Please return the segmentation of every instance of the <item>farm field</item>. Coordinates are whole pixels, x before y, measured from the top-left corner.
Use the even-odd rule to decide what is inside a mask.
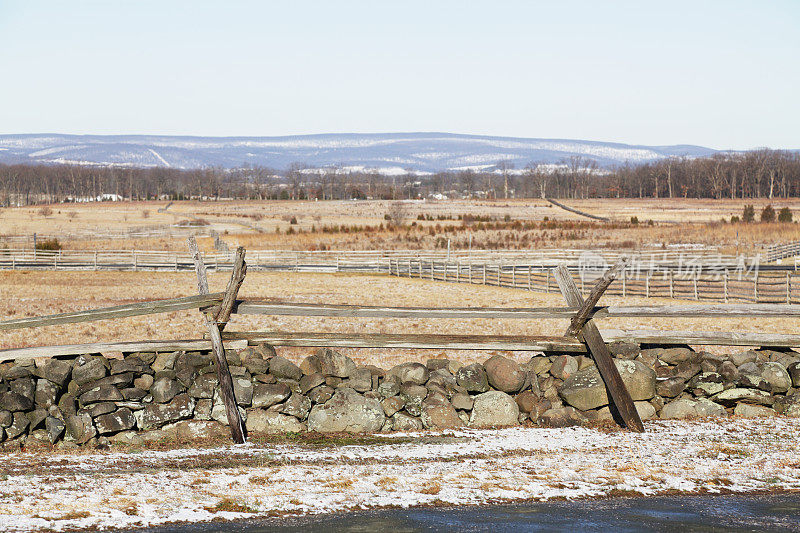
[[[243,298],[266,298],[296,302],[343,304],[449,307],[501,307],[564,306],[561,295],[489,286],[460,284],[376,275],[356,275],[309,273],[275,273],[253,272],[248,274],[239,294]],[[0,316],[10,319],[118,305],[138,301],[196,295],[195,273],[0,271]],[[462,319],[423,320],[386,318],[344,318],[234,315],[226,331],[303,331],[401,333],[562,335],[566,326],[565,319],[516,320]],[[207,330],[198,311],[178,311],[166,314],[30,329],[14,330],[0,333],[0,347],[5,348],[45,345],[121,341],[201,338]],[[709,331],[753,331],[781,333],[791,331],[788,318],[766,320],[756,326],[747,318],[705,319],[680,319],[614,318],[601,321],[601,327],[632,329],[683,329]],[[375,364],[386,368],[410,360],[422,361],[440,355],[465,362],[483,361],[490,356],[486,352],[385,349],[341,349],[359,364]],[[609,297],[602,298],[600,304],[653,305],[682,302],[680,300]],[[314,348],[278,348],[281,354],[297,363]],[[210,291],[223,290],[229,273],[210,274]],[[527,360],[531,355],[520,352],[512,356],[520,361]]]
[[[31,234],[57,236],[64,248],[184,250],[186,234],[217,232],[228,246],[243,245],[249,249],[334,250],[378,249],[432,249],[445,247],[449,238],[452,247],[533,249],[558,247],[651,248],[677,244],[718,246],[727,253],[752,251],[770,243],[800,240],[800,224],[732,224],[719,222],[741,214],[745,204],[753,204],[757,215],[768,204],[800,213],[800,202],[797,198],[768,200],[650,199],[609,199],[563,200],[571,207],[612,220],[608,223],[593,221],[551,205],[547,200],[462,200],[402,202],[402,228],[394,227],[386,219],[395,201],[261,201],[175,202],[164,212],[168,202],[65,204],[0,209],[0,248],[32,246]],[[211,250],[212,238],[205,237],[200,245]],[[639,223],[630,223],[633,216]]]

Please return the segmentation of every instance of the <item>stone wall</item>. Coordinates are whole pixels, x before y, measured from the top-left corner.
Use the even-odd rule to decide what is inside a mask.
[[[480,363],[465,365],[444,359],[407,363],[386,370],[371,366],[359,367],[349,358],[329,349],[320,349],[297,366],[266,345],[226,352],[238,401],[249,432],[371,432],[433,428],[512,426],[523,422],[553,427],[613,419],[605,389],[592,359],[567,355],[537,356],[522,364],[497,354]],[[212,356],[209,352],[122,353],[117,356],[87,355],[57,359],[12,361],[0,364],[0,441],[7,446],[57,443],[61,447],[118,442],[141,443],[170,437],[228,435],[225,407],[221,399]],[[619,343],[608,345],[642,419],[717,416],[800,416],[800,354],[793,351],[754,350],[720,356],[684,348],[641,347],[635,344]]]

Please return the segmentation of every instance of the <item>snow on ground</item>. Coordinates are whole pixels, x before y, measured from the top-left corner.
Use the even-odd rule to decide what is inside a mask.
[[[469,505],[521,500],[536,500],[688,492],[731,492],[800,490],[800,453],[795,449],[800,433],[800,419],[767,418],[758,420],[728,419],[685,422],[658,421],[646,422],[647,433],[641,435],[619,430],[583,428],[546,429],[525,427],[496,430],[462,430],[439,433],[393,434],[380,444],[321,446],[294,444],[267,444],[162,451],[67,453],[6,453],[0,469],[0,527],[5,531],[61,530],[77,528],[137,527],[175,522],[323,513],[394,506],[437,505]]]

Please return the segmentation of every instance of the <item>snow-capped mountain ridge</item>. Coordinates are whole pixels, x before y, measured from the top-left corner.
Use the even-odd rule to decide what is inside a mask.
[[[217,166],[229,168],[256,165],[283,169],[296,162],[315,167],[336,165],[369,168],[397,167],[410,170],[429,172],[471,167],[493,166],[503,159],[519,169],[532,162],[553,164],[576,155],[595,160],[600,167],[608,167],[626,162],[641,163],[671,156],[697,157],[714,154],[715,150],[693,145],[650,146],[579,140],[522,138],[440,133],[325,134],[272,137],[211,137],[136,135],[88,135],[42,134],[0,135],[0,163],[71,163],[97,165],[191,168]]]

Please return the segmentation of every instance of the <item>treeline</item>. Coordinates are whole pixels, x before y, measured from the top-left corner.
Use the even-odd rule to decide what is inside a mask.
[[[494,174],[476,174],[468,172],[433,176],[430,182],[436,192],[444,193],[449,187],[492,198],[522,197],[585,198],[607,197],[624,198],[768,198],[800,196],[800,152],[763,149],[740,153],[722,153],[703,158],[667,158],[654,162],[635,165],[629,164],[610,169],[599,169],[593,160],[578,156],[565,160],[559,165],[530,164],[520,171],[506,170],[502,163]]]
[[[677,197],[706,198],[782,198],[800,196],[800,152],[762,149],[743,153],[719,154],[706,158],[670,158],[647,164],[617,168],[602,180],[601,196],[670,198]]]
[[[740,153],[721,153],[707,158],[670,158],[638,165],[629,164],[611,169],[599,169],[595,161],[578,155],[555,165],[532,162],[521,170],[499,161],[492,171],[443,172],[430,175],[406,174],[392,177],[371,172],[346,172],[338,168],[310,169],[296,163],[282,172],[260,166],[232,169],[210,168],[187,170],[167,168],[130,168],[66,165],[0,165],[0,205],[6,206],[73,201],[90,201],[110,195],[132,200],[235,199],[397,199],[434,197],[467,198],[525,198],[538,197],[571,198],[613,197],[622,198],[770,198],[800,196],[800,153],[764,149]]]

